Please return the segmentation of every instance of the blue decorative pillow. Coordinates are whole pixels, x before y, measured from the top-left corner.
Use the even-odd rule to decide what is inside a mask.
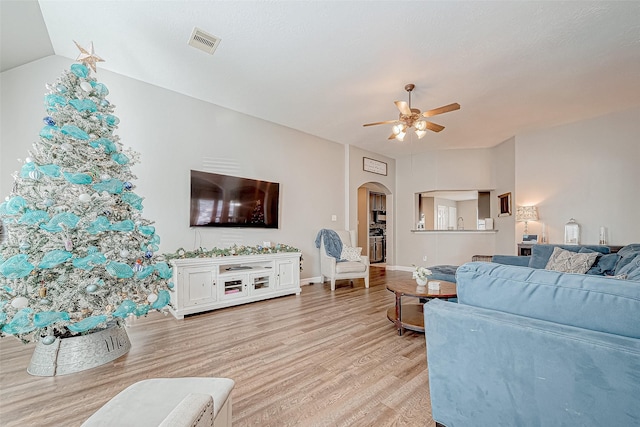
[[[546,266],[553,252],[554,248],[558,247],[565,250],[578,253],[583,249],[588,249],[605,254],[610,253],[610,248],[607,246],[594,246],[596,245],[588,246],[569,245],[549,244],[537,244],[532,246],[532,252],[529,267],[540,269],[545,269]]]
[[[545,269],[550,258],[555,248],[561,246],[557,245],[536,244],[532,246],[531,257],[529,261],[529,267],[534,268],[541,269]],[[569,251],[577,253],[580,249],[580,247],[576,246],[563,247],[562,248]]]
[[[612,253],[599,256],[593,266],[588,270],[586,274],[593,275],[614,275],[616,265],[620,257],[617,253]]]

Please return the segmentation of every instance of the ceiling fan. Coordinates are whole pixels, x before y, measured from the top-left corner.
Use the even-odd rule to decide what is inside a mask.
[[[454,103],[427,111],[423,113],[418,109],[411,108],[411,93],[416,86],[413,84],[406,84],[405,89],[409,94],[409,103],[402,101],[394,101],[400,112],[398,120],[393,120],[364,124],[363,126],[370,126],[393,123],[392,132],[388,139],[396,139],[403,142],[407,130],[413,127],[418,138],[421,139],[426,133],[427,129],[436,132],[442,131],[445,127],[423,119],[425,118],[461,109],[459,103]]]

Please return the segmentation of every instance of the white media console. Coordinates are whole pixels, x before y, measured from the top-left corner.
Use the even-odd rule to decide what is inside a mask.
[[[300,252],[283,252],[271,254],[229,256],[210,258],[172,259],[174,291],[170,294],[173,307],[169,310],[178,319],[183,319],[185,315],[243,304],[276,297],[300,293]]]

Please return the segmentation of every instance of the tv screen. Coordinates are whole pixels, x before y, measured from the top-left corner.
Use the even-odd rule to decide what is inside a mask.
[[[235,227],[260,228],[278,228],[279,206],[279,184],[270,182],[191,170],[190,226]]]

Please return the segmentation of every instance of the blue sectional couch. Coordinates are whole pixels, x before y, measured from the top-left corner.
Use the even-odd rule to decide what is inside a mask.
[[[640,244],[636,243],[622,247],[617,253],[610,253],[609,246],[569,245],[540,244],[532,246],[532,256],[524,256],[496,255],[492,257],[492,262],[496,263],[531,267],[533,268],[544,269],[554,249],[558,247],[572,252],[579,253],[596,252],[600,254],[592,266],[586,273],[589,275],[620,276],[630,280],[636,280],[640,281]]]
[[[640,281],[619,279],[598,275],[564,273],[527,267],[473,261],[457,269],[458,304],[433,299],[424,306],[425,331],[432,415],[436,422],[449,427],[506,426],[574,426],[587,427],[640,425],[640,289]],[[637,259],[632,257],[624,267]]]
[[[496,263],[544,269],[553,251],[557,247],[576,253],[595,252],[599,254],[594,264],[586,273],[592,275],[614,276],[619,275],[631,280],[640,280],[640,244],[636,243],[625,246],[616,253],[611,253],[609,246],[593,245],[571,245],[549,244],[539,244],[532,246],[532,256],[496,255],[492,256],[492,262]],[[456,272],[459,266],[453,265],[437,265],[428,267],[433,273],[429,279],[456,282]]]

